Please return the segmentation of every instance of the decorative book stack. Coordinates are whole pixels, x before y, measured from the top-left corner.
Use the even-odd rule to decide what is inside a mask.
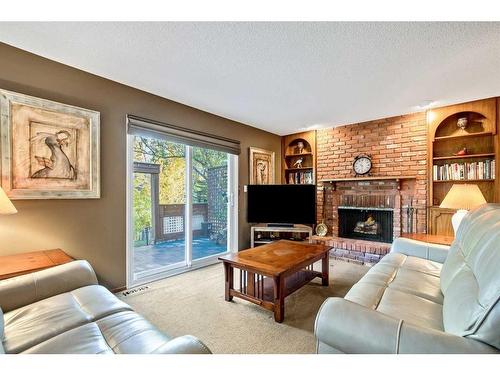
[[[495,179],[495,159],[476,162],[452,163],[441,165],[433,165],[433,181],[449,181],[472,180],[488,180]]]
[[[313,184],[313,172],[314,171],[310,170],[309,171],[299,172],[293,172],[288,174],[288,184]]]

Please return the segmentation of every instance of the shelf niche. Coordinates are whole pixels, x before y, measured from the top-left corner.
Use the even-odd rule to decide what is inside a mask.
[[[428,151],[428,173],[429,179],[428,200],[430,207],[428,218],[428,233],[446,235],[453,235],[450,221],[452,213],[448,210],[440,209],[439,206],[453,184],[477,184],[488,202],[494,202],[498,200],[498,141],[496,120],[497,104],[497,98],[492,98],[435,109],[428,112],[427,118],[429,132]],[[478,180],[442,180],[434,181],[433,170],[434,165],[439,166],[456,163],[460,164],[467,163],[483,162],[487,160],[495,160],[497,166],[494,172],[495,178]],[[467,118],[467,124],[465,129],[460,129],[457,124],[460,118]],[[468,149],[466,155],[454,155],[464,148]]]
[[[283,137],[283,143],[282,147],[283,151],[282,166],[283,170],[282,177],[282,182],[285,184],[295,183],[306,184],[308,183],[315,184],[316,151],[316,135],[314,131],[296,134]],[[302,158],[302,163],[300,169],[296,163]],[[299,146],[301,142],[303,147]]]

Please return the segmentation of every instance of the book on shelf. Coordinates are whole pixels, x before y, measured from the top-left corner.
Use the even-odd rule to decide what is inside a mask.
[[[288,184],[313,184],[313,172],[311,171],[306,171],[302,172],[297,172],[289,173],[288,176]]]
[[[495,179],[495,173],[496,163],[494,159],[476,162],[451,163],[440,165],[433,165],[433,181],[464,180],[486,180]]]

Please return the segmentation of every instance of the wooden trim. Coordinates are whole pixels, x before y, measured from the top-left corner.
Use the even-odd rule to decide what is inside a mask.
[[[110,292],[114,294],[121,292],[127,289],[126,286],[120,286],[122,287],[118,287],[116,288],[110,289]]]
[[[489,131],[484,132],[470,133],[465,134],[446,136],[436,137],[432,140],[434,141],[447,140],[464,138],[471,137],[485,136],[489,136],[493,135],[493,132]]]
[[[364,181],[385,180],[393,180],[412,179],[416,179],[417,176],[413,175],[408,176],[404,175],[400,175],[402,176],[381,176],[359,177],[345,178],[323,179],[318,182],[335,182]]]
[[[497,154],[493,153],[484,153],[482,154],[476,154],[462,155],[458,155],[439,157],[433,157],[433,160],[448,160],[457,159],[476,158],[480,158],[492,156],[494,157]]]

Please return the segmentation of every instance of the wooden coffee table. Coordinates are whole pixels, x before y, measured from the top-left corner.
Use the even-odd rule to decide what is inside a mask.
[[[329,251],[331,247],[323,245],[281,240],[254,248],[223,256],[218,259],[223,261],[225,273],[225,301],[231,301],[233,297],[238,297],[261,306],[274,312],[275,322],[282,322],[284,318],[284,298],[317,277],[321,277],[323,286],[329,286]],[[234,287],[234,268],[239,269],[240,282],[238,291]],[[314,271],[313,264],[322,259],[322,272]]]

